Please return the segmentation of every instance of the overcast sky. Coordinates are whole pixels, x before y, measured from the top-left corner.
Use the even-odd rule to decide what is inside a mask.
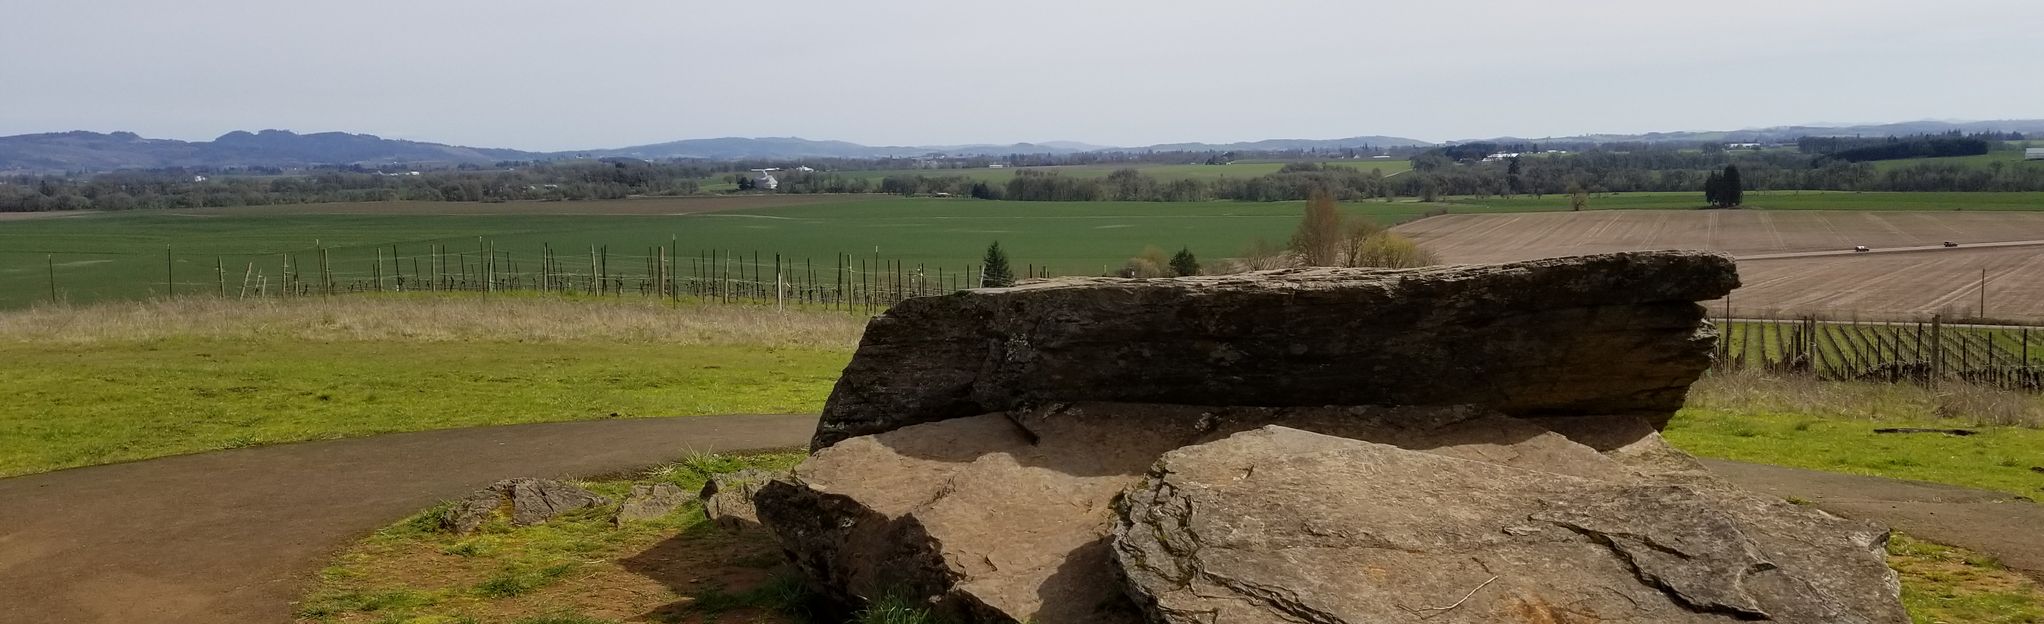
[[[1805,123],[2044,117],[2044,0],[1726,0],[1683,2],[1636,0],[1283,1],[1143,0],[689,2],[684,0],[580,1],[7,0],[0,12],[9,26],[0,38],[0,135],[83,129],[200,141],[236,129],[337,130],[478,146],[547,150],[607,147],[714,136],[792,136],[894,145],[1067,140],[1117,145],[1388,134],[1429,140],[1736,128]]]

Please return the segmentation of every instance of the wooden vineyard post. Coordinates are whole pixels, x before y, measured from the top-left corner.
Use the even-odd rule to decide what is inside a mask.
[[[250,286],[250,282],[254,274],[253,262],[251,260],[245,272],[244,279],[242,283],[238,298],[245,299]]]
[[[58,298],[58,292],[54,268],[53,254],[46,254],[46,261],[48,272],[50,302],[54,304]]]
[[[175,296],[174,275],[174,263],[171,253],[171,246],[166,245],[166,286],[167,294],[171,296]]]
[[[383,256],[382,250],[379,246],[376,251],[377,255],[375,261],[372,265],[371,277],[375,284],[375,292],[384,292],[384,283],[381,271]]]

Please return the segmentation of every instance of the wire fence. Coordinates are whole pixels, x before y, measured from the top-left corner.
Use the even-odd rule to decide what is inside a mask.
[[[873,315],[905,299],[980,287],[988,279],[982,265],[943,266],[875,255],[840,253],[822,261],[785,254],[708,249],[679,254],[673,246],[656,246],[619,254],[603,244],[566,252],[548,244],[516,254],[486,239],[470,250],[435,244],[408,253],[398,246],[376,248],[371,258],[336,259],[332,249],[321,247],[306,251],[239,257],[235,263],[215,255],[210,266],[195,271],[190,258],[165,250],[160,292],[169,295],[211,294],[236,299],[327,297],[366,293],[473,293],[481,296],[548,293],[595,297],[636,297],[718,303],[800,305]],[[50,261],[48,298],[60,301],[62,293],[54,259]],[[1029,264],[1017,267],[1020,279],[1050,277],[1048,269]],[[369,255],[361,249],[352,249],[354,256]]]
[[[1812,315],[1790,320],[1720,319],[1717,364],[1719,370],[1757,369],[1776,373],[1807,375],[1821,379],[1919,384],[1932,387],[1945,382],[1961,382],[2004,389],[2036,392],[2044,388],[2044,332],[2034,336],[2030,326],[1947,322],[1939,315],[1923,321],[1903,322],[1825,320]]]

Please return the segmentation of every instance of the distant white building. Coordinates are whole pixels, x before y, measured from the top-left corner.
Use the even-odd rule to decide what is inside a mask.
[[[1724,146],[1728,149],[1758,149],[1762,147],[1762,143],[1729,143]]]
[[[2044,160],[2044,148],[2026,148],[2025,153],[2025,160]]]
[[[754,181],[754,188],[760,190],[776,190],[778,186],[778,180],[768,171],[760,171]]]
[[[1521,157],[1522,153],[1495,153],[1485,157],[1483,160],[1487,162],[1493,162],[1507,160]]]
[[[988,165],[988,168],[995,169],[1006,168],[1007,166],[1006,164],[998,163],[993,163]]]
[[[209,177],[202,175],[195,175],[193,178],[193,182],[198,183],[207,181]]]

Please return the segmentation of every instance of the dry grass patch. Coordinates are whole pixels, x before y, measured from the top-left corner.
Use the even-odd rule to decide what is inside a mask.
[[[1866,421],[1913,421],[1946,420],[1984,426],[2044,427],[2044,396],[1958,382],[1940,384],[1936,387],[1876,382],[1824,381],[1804,376],[1778,375],[1752,370],[1709,373],[1692,386],[1687,403],[1689,408],[1720,411],[1797,414],[1811,417]]]
[[[38,343],[79,344],[183,338],[261,339],[278,338],[318,342],[361,341],[564,343],[588,341],[685,345],[747,345],[848,350],[856,345],[866,318],[840,312],[743,305],[673,304],[640,300],[619,301],[527,296],[478,297],[416,295],[250,300],[192,297],[82,305],[50,305],[0,312],[0,340]]]

